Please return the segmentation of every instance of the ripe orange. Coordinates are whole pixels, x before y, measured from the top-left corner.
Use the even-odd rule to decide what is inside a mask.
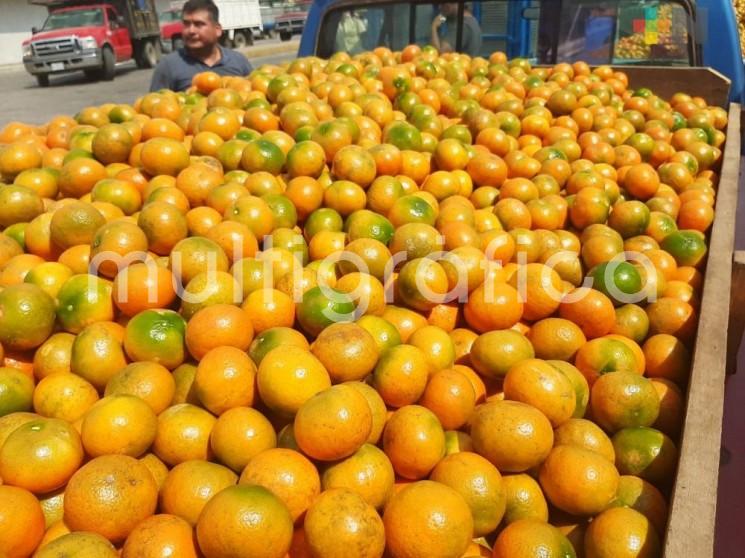
[[[200,514],[208,501],[223,489],[236,484],[238,476],[228,468],[218,464],[197,460],[181,462],[169,471],[159,491],[159,505],[162,512],[174,515],[184,520],[192,527],[196,524]]]
[[[445,436],[444,431],[436,416],[430,410],[418,405],[407,405],[394,412],[388,420],[383,433],[383,449],[390,459],[394,469],[399,476],[413,480],[425,478],[435,466],[445,456]]]
[[[474,522],[468,505],[460,494],[446,485],[431,481],[418,481],[404,487],[392,497],[383,514],[387,547],[394,556],[408,556],[414,558],[437,556],[461,556],[468,546],[473,535]]]
[[[315,459],[325,461],[333,461],[347,457],[357,451],[368,438],[372,428],[372,413],[366,399],[360,392],[346,385],[337,385],[320,392],[304,402],[296,414],[293,429],[296,441],[303,453]]]
[[[516,401],[492,401],[476,407],[471,423],[471,434],[476,452],[485,457],[502,472],[522,472],[542,463],[551,450],[554,439],[551,424],[544,414],[530,405]]]
[[[67,422],[57,419],[40,418],[25,423],[14,429],[7,437],[0,451],[0,475],[4,483],[26,489],[37,494],[44,494],[64,486],[78,469],[83,460],[83,448],[78,432]]]
[[[506,507],[506,496],[499,471],[488,461],[476,453],[464,451],[450,455],[441,460],[432,472],[429,479],[449,486],[462,495],[471,510],[474,521],[474,536],[478,537],[493,532],[503,518]]]
[[[191,558],[197,558],[197,551],[191,526],[185,521],[175,516],[166,514],[158,514],[150,517],[139,524],[132,531],[122,549],[122,558],[158,558],[169,554]]]
[[[288,509],[293,521],[299,520],[321,492],[321,485],[318,472],[313,463],[300,453],[291,449],[279,448],[273,448],[259,453],[249,460],[240,477],[239,484],[244,485],[259,485],[269,490],[281,500]]]
[[[64,509],[64,521],[74,531],[90,531],[102,535],[114,543],[122,543],[138,523],[154,513],[157,505],[157,487],[153,477],[145,465],[131,457],[122,455],[107,455],[92,459],[77,471],[70,480],[65,490]]]
[[[335,557],[346,556],[351,551],[362,558],[382,556],[386,542],[383,521],[372,506],[360,496],[351,491],[343,489],[329,489],[324,491],[308,509],[304,523],[305,541],[312,555]]]
[[[283,558],[290,548],[293,534],[292,519],[286,506],[268,490],[260,486],[252,485],[240,485],[227,488],[220,492],[207,503],[200,516],[196,528],[197,541],[202,552],[207,556],[225,556],[245,554],[261,558]]]
[[[42,509],[36,497],[25,489],[4,484],[0,489],[0,553],[9,556],[30,556],[41,542],[45,529],[45,522]]]
[[[510,524],[500,533],[495,542],[492,557],[497,558],[526,558],[542,554],[546,556],[576,556],[575,552],[569,540],[563,535],[559,529],[550,524],[534,519],[522,519]]]

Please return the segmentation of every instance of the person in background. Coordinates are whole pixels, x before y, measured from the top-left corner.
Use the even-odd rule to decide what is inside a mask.
[[[212,0],[189,0],[184,4],[182,12],[184,48],[179,49],[163,58],[156,67],[151,81],[150,92],[165,89],[176,91],[183,91],[191,85],[194,75],[208,70],[223,76],[247,76],[252,70],[252,66],[242,53],[219,46],[219,41],[222,35],[222,28],[219,22],[219,10]]]
[[[442,53],[454,51],[456,46],[457,30],[457,15],[458,5],[454,3],[447,3],[442,5],[440,14],[435,17],[432,23],[431,42]],[[473,56],[480,56],[481,44],[482,40],[480,27],[478,22],[469,10],[465,9],[463,16],[462,46],[460,51]]]
[[[351,54],[357,54],[363,50],[362,41],[364,35],[367,30],[367,23],[356,10],[351,10],[343,13],[340,20],[336,38],[336,50],[345,52]]]

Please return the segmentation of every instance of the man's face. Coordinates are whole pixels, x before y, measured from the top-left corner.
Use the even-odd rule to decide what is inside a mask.
[[[447,17],[451,17],[457,14],[457,3],[446,3],[441,5],[441,13]]]
[[[222,29],[219,23],[213,21],[206,10],[199,10],[191,13],[184,13],[182,17],[183,27],[183,37],[186,48],[195,50],[207,48],[215,45],[218,41],[222,34]]]

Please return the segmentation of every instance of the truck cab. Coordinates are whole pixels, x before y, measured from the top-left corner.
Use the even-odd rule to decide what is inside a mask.
[[[527,58],[534,64],[551,64],[584,60],[593,65],[608,64],[627,68],[655,66],[674,67],[709,66],[731,79],[731,101],[745,101],[745,73],[734,10],[730,0],[607,0],[478,0],[471,2],[408,2],[392,0],[315,0],[310,10],[299,48],[299,56],[317,55],[325,58],[340,50],[353,54],[380,46],[400,50],[408,44],[433,44],[432,25],[436,18],[444,18],[438,33],[444,48],[486,57],[494,51],[504,51],[509,58]]]
[[[67,72],[81,70],[90,78],[109,80],[114,79],[116,63],[134,58],[139,67],[153,67],[160,58],[160,34],[153,0],[137,0],[101,2],[34,0],[33,3],[46,5],[50,13],[41,28],[32,28],[32,37],[22,43],[24,66],[29,73],[35,76],[39,85],[44,87],[49,85],[50,75]]]

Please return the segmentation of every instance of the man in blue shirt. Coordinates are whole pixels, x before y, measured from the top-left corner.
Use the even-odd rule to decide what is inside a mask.
[[[183,91],[191,85],[193,76],[201,72],[211,71],[224,76],[247,76],[253,69],[245,56],[233,50],[221,47],[219,43],[223,31],[219,21],[219,10],[212,0],[189,0],[184,4],[182,14],[184,47],[164,57],[155,68],[149,91],[157,91],[163,89],[170,89],[174,91]]]

